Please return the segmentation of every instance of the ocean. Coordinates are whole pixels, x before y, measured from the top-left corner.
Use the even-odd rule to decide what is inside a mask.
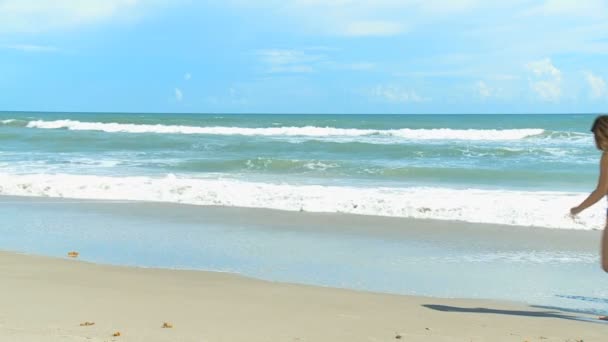
[[[602,202],[573,220],[568,214],[570,208],[580,203],[597,182],[599,155],[589,129],[595,115],[347,115],[78,113],[0,112],[0,195],[36,196],[89,199],[130,200],[277,209],[293,211],[350,213],[354,214],[448,220],[568,229],[599,229],[604,225],[605,206]]]
[[[575,219],[568,216],[570,208],[580,203],[597,183],[599,155],[589,129],[595,115],[286,115],[59,113],[3,112],[0,121],[0,249],[58,257],[73,249],[80,252],[80,260],[107,264],[230,272],[267,280],[413,295],[514,300],[549,309],[606,314],[608,279],[598,264],[600,232],[605,222],[605,201],[597,204]]]

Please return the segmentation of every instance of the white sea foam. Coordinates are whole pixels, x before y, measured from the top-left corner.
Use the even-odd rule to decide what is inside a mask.
[[[585,193],[514,191],[412,187],[408,188],[372,188],[337,186],[276,184],[224,179],[183,178],[172,175],[163,178],[143,177],[118,177],[62,174],[34,174],[28,175],[0,174],[0,194],[7,195],[116,200],[137,200],[212,205],[265,208],[295,211],[324,212],[337,212],[370,215],[435,219],[555,228],[588,229],[601,228],[605,215],[603,207],[599,205],[587,211],[575,221],[567,216],[569,208],[577,204],[585,197]]]
[[[443,128],[439,129],[411,129],[407,128],[382,130],[307,126],[301,127],[268,127],[258,128],[211,126],[206,127],[198,126],[132,124],[116,123],[86,122],[71,120],[60,120],[50,121],[36,120],[28,122],[27,127],[31,128],[50,129],[87,130],[114,133],[120,132],[127,133],[191,134],[227,135],[266,136],[309,137],[355,137],[368,136],[395,137],[410,140],[435,140],[439,139],[456,140],[518,140],[543,134],[545,130],[536,128],[526,129],[507,129],[503,130],[489,129],[463,129],[465,130]]]
[[[335,163],[326,163],[319,161],[313,161],[305,164],[304,167],[310,170],[317,170],[324,171],[332,168],[336,168],[340,166],[339,164]]]
[[[566,251],[562,251],[512,250],[514,251],[473,252],[461,255],[434,256],[414,257],[408,257],[406,262],[415,263],[421,263],[423,258],[425,262],[438,262],[443,264],[450,263],[462,264],[463,263],[479,263],[498,262],[518,264],[542,264],[546,263],[557,264],[573,264],[577,263],[594,264],[598,263],[598,255],[595,253]]]

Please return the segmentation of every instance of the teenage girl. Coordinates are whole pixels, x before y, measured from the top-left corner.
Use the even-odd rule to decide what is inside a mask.
[[[600,161],[600,173],[596,189],[578,206],[571,209],[570,213],[574,216],[601,200],[608,192],[608,115],[603,115],[596,118],[592,126],[591,131],[594,135],[596,147],[603,152]],[[602,235],[601,244],[601,263],[602,269],[608,273],[608,212],[607,210],[607,223]],[[603,316],[599,318],[603,320],[608,320],[608,316]]]

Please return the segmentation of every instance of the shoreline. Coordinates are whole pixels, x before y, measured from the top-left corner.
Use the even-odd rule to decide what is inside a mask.
[[[382,216],[347,213],[294,211],[269,208],[246,207],[150,201],[126,200],[80,199],[30,196],[16,196],[0,195],[0,204],[29,205],[35,206],[43,204],[56,205],[61,209],[70,207],[124,217],[140,217],[149,216],[167,223],[198,223],[204,218],[205,224],[244,225],[267,230],[278,230],[289,229],[325,233],[353,234],[367,236],[378,236],[384,238],[409,238],[414,237],[429,240],[445,239],[446,236],[465,234],[470,238],[489,239],[498,236],[508,242],[530,248],[540,248],[588,250],[591,244],[598,244],[603,228],[589,229],[556,228],[537,226],[529,226],[436,219]],[[547,236],[551,236],[551,241],[547,241]]]
[[[0,251],[0,267],[4,278],[0,288],[0,338],[15,341],[202,341],[228,341],[237,340],[260,341],[392,341],[399,335],[404,341],[536,341],[601,341],[608,333],[608,325],[591,315],[536,308],[515,302],[468,299],[445,299],[430,297],[396,295],[264,281],[227,273],[110,266],[93,263]],[[169,322],[174,328],[161,329],[163,322]],[[95,322],[93,326],[79,326],[84,322]],[[121,332],[121,337],[111,337],[116,330]]]
[[[580,310],[600,314],[608,314],[602,301],[608,297],[604,289],[608,279],[599,267],[598,246],[601,232],[523,227],[370,216],[355,216],[348,214],[293,212],[266,209],[201,206],[148,202],[76,201],[50,198],[0,197],[0,213],[4,218],[0,223],[0,231],[4,234],[0,249],[63,258],[71,249],[80,252],[80,260],[101,264],[150,268],[228,272],[263,280],[396,294],[413,294],[444,298],[488,298]],[[578,299],[589,296],[591,301]]]
[[[393,227],[401,222],[414,222],[421,225],[435,227],[449,225],[455,226],[457,230],[468,227],[476,229],[486,227],[491,229],[524,231],[541,230],[576,232],[593,232],[602,231],[604,227],[588,229],[572,228],[559,228],[543,226],[480,222],[474,222],[462,220],[410,217],[376,215],[346,212],[323,212],[300,210],[301,211],[272,208],[216,205],[142,200],[98,199],[62,197],[8,195],[0,194],[0,203],[13,204],[87,204],[91,205],[122,204],[128,204],[138,206],[148,206],[174,208],[183,208],[184,210],[195,211],[225,213],[227,218],[231,217],[232,212],[243,213],[262,220],[277,216],[286,217],[297,215],[303,216],[308,220],[319,220],[324,221],[328,220],[338,222],[371,222],[375,221],[384,222]]]
[[[5,186],[1,193],[27,197],[38,195],[42,197],[120,200],[147,201],[205,206],[225,206],[239,208],[263,208],[297,212],[301,211],[317,213],[345,213],[366,216],[429,219],[448,221],[456,220],[473,223],[589,230],[605,225],[605,213],[599,206],[586,211],[574,221],[567,215],[572,204],[582,201],[587,193],[581,192],[549,191],[527,191],[512,189],[493,189],[441,186],[434,187],[416,186],[395,187],[375,186],[350,186],[342,184],[302,184],[298,182],[276,183],[263,177],[258,179],[222,178],[199,178],[186,175],[126,176],[75,174],[18,174],[0,174]]]

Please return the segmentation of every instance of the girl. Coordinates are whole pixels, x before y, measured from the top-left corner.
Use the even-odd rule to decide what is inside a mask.
[[[592,126],[591,131],[594,135],[596,147],[603,152],[600,161],[600,173],[597,186],[595,190],[578,206],[571,209],[570,214],[574,216],[596,203],[608,193],[608,115],[603,115],[596,118]],[[602,269],[606,272],[608,272],[608,211],[607,214],[607,223],[602,235],[601,244],[601,263]],[[608,316],[601,316],[600,320],[608,320]]]

